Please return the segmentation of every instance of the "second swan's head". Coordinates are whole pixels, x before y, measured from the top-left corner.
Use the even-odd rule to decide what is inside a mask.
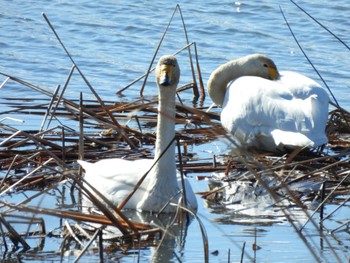
[[[166,55],[161,57],[158,62],[155,72],[157,84],[161,86],[175,86],[179,83],[180,75],[180,70],[176,57],[170,55]]]
[[[278,79],[279,75],[277,68],[273,60],[268,57],[264,55],[258,54],[253,54],[241,58],[236,60],[239,65],[243,67],[243,73],[245,73],[245,75],[258,76],[267,79],[274,80]]]
[[[236,59],[228,62],[220,66],[215,70],[212,73],[208,81],[207,86],[208,91],[209,95],[215,104],[219,106],[223,104],[226,92],[226,88],[230,81],[234,80],[240,77],[247,76],[254,76],[261,77],[266,79],[275,80],[279,78],[279,73],[275,64],[271,59],[264,55],[258,54],[253,54],[247,56]]]

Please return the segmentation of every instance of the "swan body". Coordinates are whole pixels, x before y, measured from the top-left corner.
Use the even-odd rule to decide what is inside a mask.
[[[251,148],[276,152],[294,149],[298,147],[316,147],[327,143],[325,128],[328,116],[328,107],[329,97],[325,90],[313,80],[296,72],[284,71],[279,72],[271,59],[259,54],[254,54],[227,63],[215,70],[208,81],[208,91],[214,102],[222,107],[221,120],[223,127],[234,135],[242,145]]]
[[[118,205],[127,197],[139,180],[151,167],[160,156],[161,157],[150,171],[141,185],[124,207],[127,209],[136,209],[142,211],[159,212],[171,199],[171,203],[178,203],[180,194],[178,193],[182,188],[181,179],[176,170],[175,145],[174,141],[166,151],[166,149],[175,136],[175,102],[176,88],[179,81],[180,71],[176,58],[172,56],[164,56],[160,58],[155,71],[159,97],[157,128],[157,136],[155,146],[155,155],[154,160],[148,159],[141,159],[132,161],[121,159],[104,159],[94,163],[78,160],[79,164],[85,169],[85,180],[89,183],[110,200],[113,204]],[[197,200],[189,183],[185,178],[185,190],[188,208],[197,209]],[[167,212],[172,212],[176,211],[177,207],[169,205],[165,210]]]

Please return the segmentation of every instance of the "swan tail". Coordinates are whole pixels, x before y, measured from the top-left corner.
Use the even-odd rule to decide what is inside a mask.
[[[77,160],[77,161],[82,168],[86,171],[90,169],[88,168],[90,168],[95,164],[85,161],[81,160]]]
[[[315,125],[325,128],[328,116],[328,100],[327,100],[323,98],[319,95],[314,95],[310,96],[311,103],[311,107],[312,117]]]
[[[278,148],[285,147],[289,148],[302,147],[318,147],[328,142],[327,138],[324,133],[314,134],[308,136],[299,132],[281,131],[283,130],[276,129],[271,132],[271,134],[277,147]]]

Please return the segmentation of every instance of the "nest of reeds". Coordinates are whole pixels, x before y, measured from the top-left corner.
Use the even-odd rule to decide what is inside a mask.
[[[329,140],[328,144],[318,149],[298,149],[289,153],[274,154],[268,153],[259,153],[251,154],[239,149],[230,155],[221,156],[220,165],[226,165],[225,169],[217,170],[208,180],[209,190],[201,193],[202,197],[206,199],[209,207],[216,211],[227,211],[221,220],[225,221],[242,223],[241,218],[236,216],[242,214],[250,217],[250,223],[257,222],[251,218],[260,218],[259,222],[263,224],[271,222],[290,220],[289,221],[297,220],[296,208],[309,220],[316,220],[315,214],[318,215],[320,225],[324,224],[338,210],[345,206],[349,200],[350,188],[349,141],[350,128],[349,124],[350,114],[343,109],[335,109],[329,113],[329,119],[326,128]],[[324,217],[324,206],[327,204],[334,204],[336,208]],[[346,221],[337,228],[327,230],[332,233],[338,229],[347,230]],[[299,229],[305,227],[299,225]]]

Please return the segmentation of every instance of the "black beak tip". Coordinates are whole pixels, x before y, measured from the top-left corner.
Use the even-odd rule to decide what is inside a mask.
[[[168,78],[166,77],[162,78],[161,78],[159,82],[160,85],[165,86],[169,86],[170,84],[170,82]]]

